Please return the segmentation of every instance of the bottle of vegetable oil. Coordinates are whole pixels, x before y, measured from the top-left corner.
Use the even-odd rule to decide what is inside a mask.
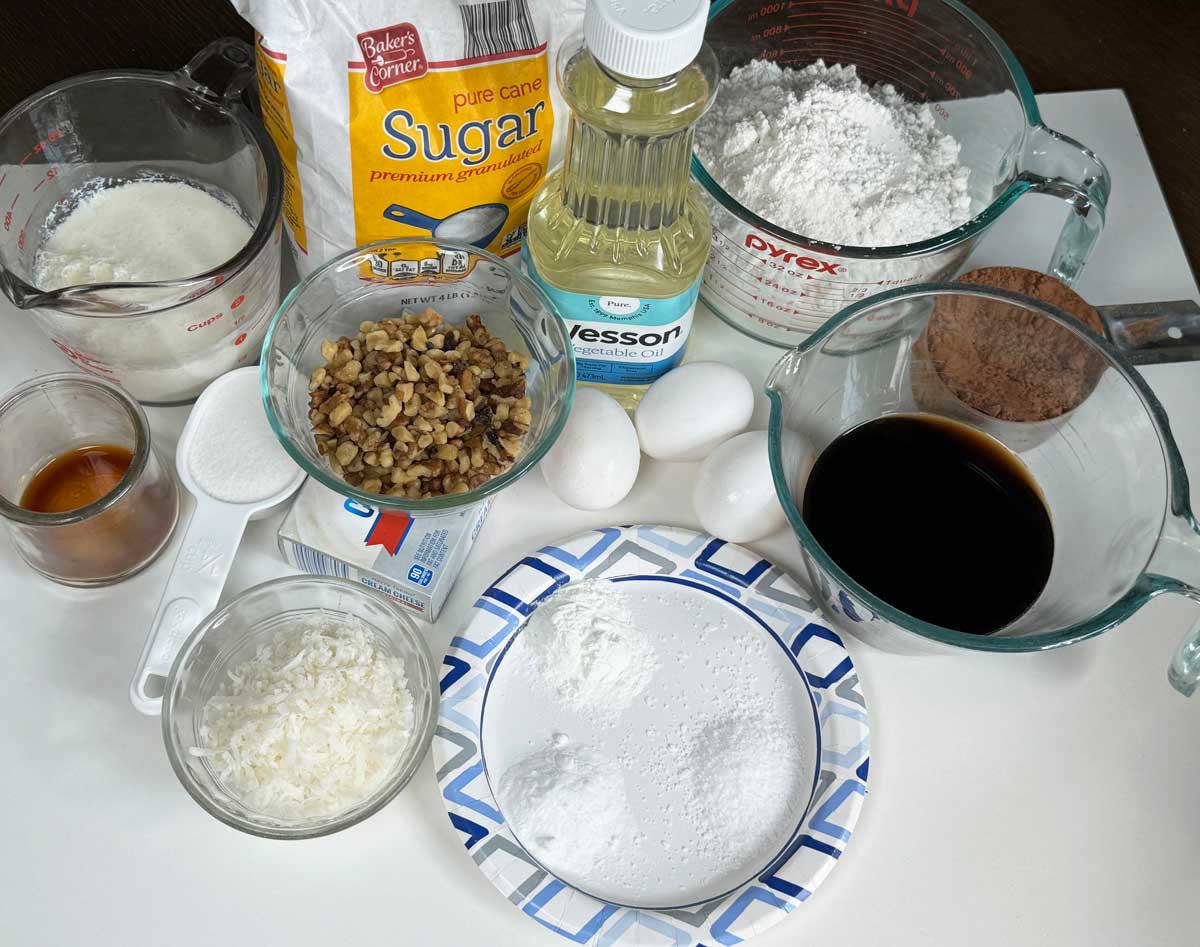
[[[571,110],[564,163],[547,180],[531,206],[524,260],[531,275],[544,287],[566,321],[575,347],[578,381],[603,388],[631,410],[649,384],[682,361],[711,238],[711,221],[689,173],[694,127],[712,102],[717,84],[717,59],[703,41],[709,0],[587,0],[582,41],[565,43],[559,55],[558,76],[563,95]]]

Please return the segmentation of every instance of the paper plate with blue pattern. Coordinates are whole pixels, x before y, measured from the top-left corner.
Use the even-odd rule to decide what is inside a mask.
[[[735,944],[769,928],[803,904],[833,868],[849,840],[865,798],[869,756],[869,727],[865,702],[854,665],[836,633],[824,624],[815,605],[779,567],[742,547],[675,527],[638,526],[595,529],[521,559],[481,594],[463,632],[453,638],[443,663],[441,712],[433,746],[438,783],[450,818],[476,865],[504,896],[537,923],[575,944],[642,946]],[[815,759],[811,772],[813,796],[797,827],[789,828],[782,851],[733,889],[710,889],[710,899],[676,908],[631,907],[592,896],[551,874],[517,841],[494,796],[484,751],[486,697],[518,632],[543,600],[568,584],[586,579],[610,579],[633,587],[673,588],[717,602],[763,629],[778,646],[813,715]]]

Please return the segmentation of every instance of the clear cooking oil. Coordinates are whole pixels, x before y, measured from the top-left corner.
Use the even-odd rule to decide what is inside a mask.
[[[531,206],[524,260],[531,275],[544,287],[566,322],[575,348],[578,383],[602,388],[631,410],[650,383],[682,361],[711,239],[711,221],[689,172],[695,126],[713,100],[718,78],[716,57],[703,42],[708,0],[618,2],[588,0],[582,41],[564,44],[558,60],[558,81],[570,110],[565,161],[548,179]]]

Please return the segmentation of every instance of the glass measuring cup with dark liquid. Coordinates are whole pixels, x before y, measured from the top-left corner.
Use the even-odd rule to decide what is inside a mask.
[[[849,575],[881,599],[923,621],[973,634],[990,634],[1013,622],[1033,604],[1047,583],[1053,558],[1054,538],[1050,516],[1041,493],[1025,465],[999,441],[960,422],[931,415],[893,415],[871,420],[840,435],[817,457],[803,495],[802,514],[817,542]],[[861,537],[869,532],[895,539],[864,544]]]
[[[1165,413],[1144,380],[1119,352],[1062,310],[1027,295],[968,284],[924,284],[884,292],[849,308],[779,361],[766,382],[770,406],[768,449],[776,492],[795,533],[812,588],[832,625],[884,650],[919,654],[961,649],[1010,653],[1040,651],[1075,643],[1116,627],[1157,594],[1172,591],[1200,601],[1200,526],[1190,510],[1188,482]],[[886,453],[881,420],[906,416],[932,417],[940,428],[904,436],[925,438],[923,454]],[[821,470],[868,436],[876,442],[864,469],[845,473],[857,483],[836,484],[816,503]],[[1200,626],[1176,660],[1173,682],[1183,691],[1200,685]],[[863,571],[877,552],[904,581],[897,589]],[[968,470],[961,426],[984,438],[982,460]],[[954,396],[930,397],[926,383],[932,375]],[[941,487],[930,486],[938,451]],[[901,489],[898,479],[923,473],[925,477]]]

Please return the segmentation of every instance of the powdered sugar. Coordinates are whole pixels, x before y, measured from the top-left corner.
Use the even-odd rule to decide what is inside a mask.
[[[554,595],[533,614],[513,649],[527,652],[515,656],[515,661],[525,661],[537,680],[551,685],[568,707],[608,716],[619,714],[646,688],[658,665],[653,646],[635,623],[626,592],[621,584],[595,581],[575,583]]]
[[[895,246],[938,236],[965,222],[971,215],[967,168],[959,163],[959,142],[938,128],[938,120],[929,105],[912,103],[887,84],[868,87],[858,77],[855,66],[826,65],[820,60],[800,70],[782,69],[773,62],[758,60],[733,70],[721,84],[715,104],[697,129],[696,154],[718,183],[748,209],[776,225],[813,239],[856,246]]]
[[[558,878],[607,900],[642,907],[695,903],[725,893],[765,866],[793,833],[807,804],[815,761],[811,704],[786,651],[746,614],[713,595],[677,582],[638,579],[630,581],[587,580],[571,584],[544,600],[510,648],[490,685],[481,736],[498,805],[519,841]],[[575,626],[586,636],[598,623],[580,616],[607,613],[614,634],[596,639],[597,652],[589,663],[564,640]],[[611,645],[636,685],[624,686],[603,653]],[[555,647],[529,647],[524,637],[536,631]],[[607,671],[593,678],[579,672],[583,666]],[[604,688],[583,682],[605,680]]]

